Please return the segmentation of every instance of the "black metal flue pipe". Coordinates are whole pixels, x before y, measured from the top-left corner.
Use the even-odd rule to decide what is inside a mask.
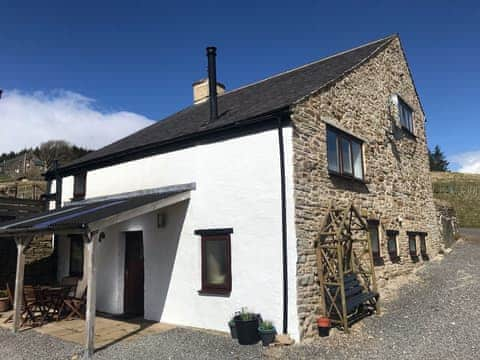
[[[218,118],[217,95],[217,91],[216,68],[216,47],[207,47],[208,67],[209,94],[210,112],[210,121],[214,121]]]

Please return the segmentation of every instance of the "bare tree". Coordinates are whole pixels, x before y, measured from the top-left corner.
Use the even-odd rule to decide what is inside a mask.
[[[41,144],[36,148],[35,148],[34,152],[38,159],[43,162],[44,169],[46,170],[50,169],[53,165],[55,160],[57,160],[62,164],[67,162],[72,159],[72,146],[68,142],[61,140],[51,140]]]

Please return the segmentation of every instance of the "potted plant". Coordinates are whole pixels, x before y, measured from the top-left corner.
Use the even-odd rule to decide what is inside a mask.
[[[230,330],[231,338],[233,339],[237,339],[237,332],[235,324],[234,316],[228,323]]]
[[[262,343],[263,346],[267,346],[269,345],[275,340],[276,330],[271,321],[262,321],[258,329]]]
[[[319,332],[319,336],[324,337],[328,336],[331,326],[331,322],[329,318],[325,317],[320,317],[317,319],[317,323]]]
[[[5,290],[0,290],[0,312],[4,312],[10,310],[10,302],[7,291]]]
[[[258,332],[259,322],[259,316],[256,314],[248,312],[246,308],[242,308],[242,310],[239,314],[234,317],[235,326],[238,340],[240,345],[247,345],[256,344],[260,340]]]

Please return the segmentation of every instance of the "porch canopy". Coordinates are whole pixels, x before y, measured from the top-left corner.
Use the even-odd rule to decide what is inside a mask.
[[[190,191],[195,189],[195,184],[191,183],[101,197],[69,202],[62,208],[42,213],[29,217],[5,223],[0,226],[0,237],[14,238],[17,245],[17,262],[14,301],[14,318],[13,331],[18,332],[21,314],[25,258],[25,252],[34,237],[43,234],[80,234],[84,235],[84,241],[87,257],[87,275],[86,336],[86,354],[89,358],[94,352],[94,336],[96,301],[96,278],[95,246],[102,230],[110,226],[191,198]]]

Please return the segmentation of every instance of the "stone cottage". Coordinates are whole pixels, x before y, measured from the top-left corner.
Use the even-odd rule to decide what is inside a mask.
[[[216,79],[215,48],[208,48],[209,79],[194,83],[194,104],[138,132],[47,174],[52,193],[56,194],[56,210],[41,217],[0,227],[0,232],[17,236],[19,246],[26,246],[32,233],[54,232],[58,255],[58,277],[69,276],[72,269],[88,283],[87,313],[91,314],[98,310],[114,314],[135,313],[152,320],[226,331],[228,321],[234,312],[245,306],[274,322],[278,330],[300,340],[314,335],[314,324],[322,302],[317,281],[314,244],[327,208],[333,202],[340,207],[347,206],[353,201],[369,224],[377,275],[381,285],[393,276],[406,273],[439,251],[439,235],[431,187],[425,130],[425,116],[398,35],[393,35],[228,92]],[[92,335],[95,317],[89,316],[87,324]]]

